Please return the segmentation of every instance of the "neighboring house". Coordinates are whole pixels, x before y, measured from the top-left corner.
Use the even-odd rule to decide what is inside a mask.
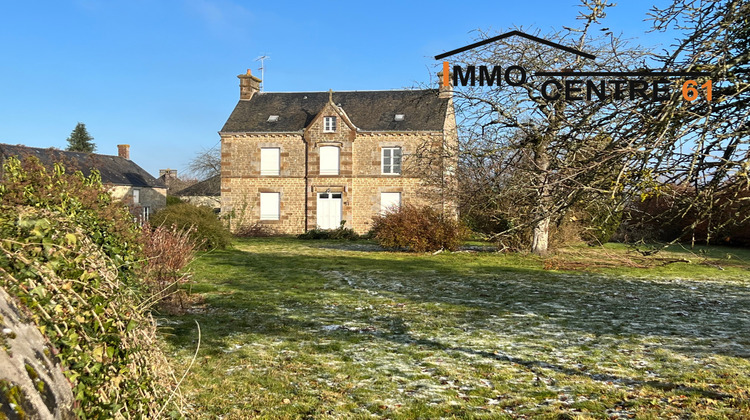
[[[90,175],[92,169],[98,170],[101,176],[102,183],[113,197],[124,202],[135,216],[142,222],[147,220],[152,213],[166,206],[166,186],[163,182],[156,179],[135,163],[129,160],[129,145],[118,145],[118,156],[66,151],[52,148],[45,149],[15,145],[0,144],[0,162],[12,156],[22,159],[28,156],[35,156],[47,167],[52,167],[56,162],[64,165],[68,174],[79,170],[86,176]]]
[[[253,76],[248,73],[240,76],[240,100],[221,131],[221,211],[231,217],[233,230],[242,225],[261,223],[279,233],[294,234],[315,228],[334,229],[342,223],[361,234],[370,229],[373,216],[402,204],[432,205],[452,216],[456,216],[455,183],[455,150],[458,146],[451,88],[417,90],[275,93],[259,91],[260,79]]]
[[[220,192],[221,194],[221,178],[219,174],[203,181],[194,184],[173,194],[184,201],[197,206],[204,206],[211,207],[214,211],[218,212],[221,205]]]
[[[178,192],[188,187],[197,183],[198,181],[192,178],[188,178],[182,179],[177,176],[177,170],[171,169],[159,169],[159,176],[156,180],[162,181],[166,185],[167,189],[167,196],[174,195]]]

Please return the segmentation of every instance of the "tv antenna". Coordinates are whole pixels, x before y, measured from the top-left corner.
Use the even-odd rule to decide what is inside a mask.
[[[270,57],[266,55],[262,55],[254,60],[255,61],[260,61],[261,65],[259,69],[261,72],[261,76],[260,91],[263,92],[264,90],[265,82],[264,71],[265,69],[264,62],[266,59],[270,59]]]

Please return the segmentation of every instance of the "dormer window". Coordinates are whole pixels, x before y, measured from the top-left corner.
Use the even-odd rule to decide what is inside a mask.
[[[399,121],[404,121],[405,115],[406,114],[395,114],[394,121],[401,122]]]
[[[279,119],[279,115],[270,115],[268,118],[267,122],[277,122]]]
[[[337,121],[335,116],[327,116],[325,117],[324,118],[324,123],[323,132],[326,133],[332,133],[336,132]]]

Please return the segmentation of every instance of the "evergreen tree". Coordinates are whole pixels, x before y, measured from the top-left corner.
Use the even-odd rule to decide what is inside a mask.
[[[87,131],[85,124],[79,122],[71,133],[71,135],[67,138],[68,146],[66,150],[73,151],[90,153],[95,152],[96,146],[93,142],[94,138]]]

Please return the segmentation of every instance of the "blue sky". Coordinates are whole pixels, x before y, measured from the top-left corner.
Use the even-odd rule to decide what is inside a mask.
[[[266,54],[265,89],[269,91],[307,91],[395,89],[430,83],[439,67],[433,55],[471,43],[477,29],[501,32],[515,26],[542,29],[542,33],[576,25],[577,0],[475,1],[441,1],[419,2],[397,1],[349,2],[190,0],[60,0],[52,1],[1,1],[0,11],[0,143],[66,148],[66,139],[78,121],[85,123],[101,154],[117,154],[116,144],[131,144],[131,159],[156,176],[160,168],[174,168],[182,173],[196,152],[219,144],[218,133],[239,98],[238,75],[249,68],[259,76],[257,57]],[[664,0],[627,0],[609,10],[603,26],[647,47],[668,46],[670,36],[646,33],[651,23],[643,21],[652,5],[666,5]]]

